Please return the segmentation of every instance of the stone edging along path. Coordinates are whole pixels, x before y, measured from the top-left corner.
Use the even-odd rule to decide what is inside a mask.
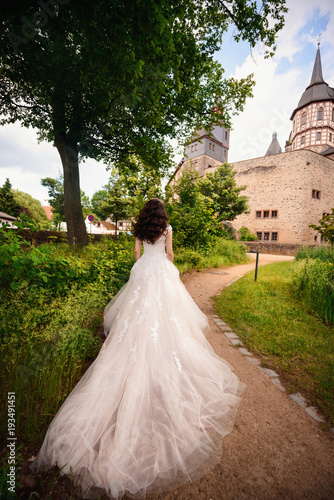
[[[254,356],[250,351],[243,347],[243,343],[238,336],[221,318],[219,315],[215,314],[211,316],[217,325],[232,345],[237,347],[240,352],[251,362],[259,368],[264,374],[270,378],[271,382],[278,386],[281,391],[285,392],[285,389],[281,383],[279,376],[275,371],[270,369],[261,367],[261,361]],[[310,406],[308,401],[299,392],[294,394],[289,394],[290,398],[301,407],[304,408],[308,415],[318,422],[324,422],[324,418],[322,416],[314,406]],[[334,427],[330,430],[334,433]]]

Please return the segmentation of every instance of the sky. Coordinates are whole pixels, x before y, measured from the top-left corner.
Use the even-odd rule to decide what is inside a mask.
[[[237,43],[232,39],[233,28],[225,35],[221,50],[215,55],[224,68],[226,77],[242,78],[253,72],[256,83],[253,93],[254,97],[248,99],[243,112],[233,118],[233,128],[230,137],[229,163],[264,156],[271,141],[273,132],[277,132],[279,142],[283,151],[291,130],[290,117],[306,87],[309,85],[319,39],[324,80],[334,88],[334,0],[287,0],[288,13],[286,17],[285,27],[280,31],[277,40],[277,51],[273,58],[263,59],[263,47],[259,44],[251,50],[249,44],[243,42]],[[49,205],[47,188],[41,186],[40,180],[45,177],[56,177],[61,173],[62,168],[58,152],[50,143],[44,142],[38,143],[36,131],[22,127],[18,123],[0,127],[0,186],[9,178],[13,188],[28,193],[45,205]],[[80,188],[90,197],[108,182],[109,175],[103,163],[88,160],[80,165]],[[175,153],[175,167],[183,155]]]

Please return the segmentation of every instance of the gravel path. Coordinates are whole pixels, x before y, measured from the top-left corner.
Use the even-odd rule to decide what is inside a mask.
[[[221,270],[210,270],[184,276],[183,282],[198,305],[209,318],[211,329],[208,339],[219,356],[229,362],[240,379],[247,384],[232,433],[223,440],[223,457],[220,464],[199,482],[188,484],[178,490],[152,497],[157,500],[247,500],[334,499],[334,433],[322,430],[322,425],[313,419],[284,392],[272,382],[272,378],[267,375],[231,344],[214,321],[211,297],[220,293],[224,287],[237,278],[255,269],[254,262]],[[268,255],[260,254],[259,265],[285,260],[292,260],[292,257]]]

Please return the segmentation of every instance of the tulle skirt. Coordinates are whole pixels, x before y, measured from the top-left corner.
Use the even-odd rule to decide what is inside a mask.
[[[145,258],[145,254],[133,267],[129,281],[106,307],[104,324],[107,337],[96,359],[63,404],[50,425],[42,446],[32,466],[37,471],[56,465],[73,478],[81,487],[83,498],[95,498],[105,493],[113,499],[125,495],[143,497],[147,493],[174,488],[189,480],[196,480],[221,460],[221,438],[231,432],[240,396],[245,387],[233,373],[231,366],[215,354],[204,334],[208,327],[207,319],[197,306],[180,280],[178,270],[165,256]]]

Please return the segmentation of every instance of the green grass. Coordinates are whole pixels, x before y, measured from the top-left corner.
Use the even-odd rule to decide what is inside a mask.
[[[249,349],[262,359],[263,363],[279,372],[286,385],[288,392],[301,392],[322,411],[333,426],[334,420],[334,328],[323,323],[322,319],[305,304],[298,300],[293,292],[292,281],[294,274],[303,263],[293,261],[268,265],[259,269],[258,281],[254,282],[253,273],[245,276],[224,290],[215,303],[216,312],[230,325]]]

